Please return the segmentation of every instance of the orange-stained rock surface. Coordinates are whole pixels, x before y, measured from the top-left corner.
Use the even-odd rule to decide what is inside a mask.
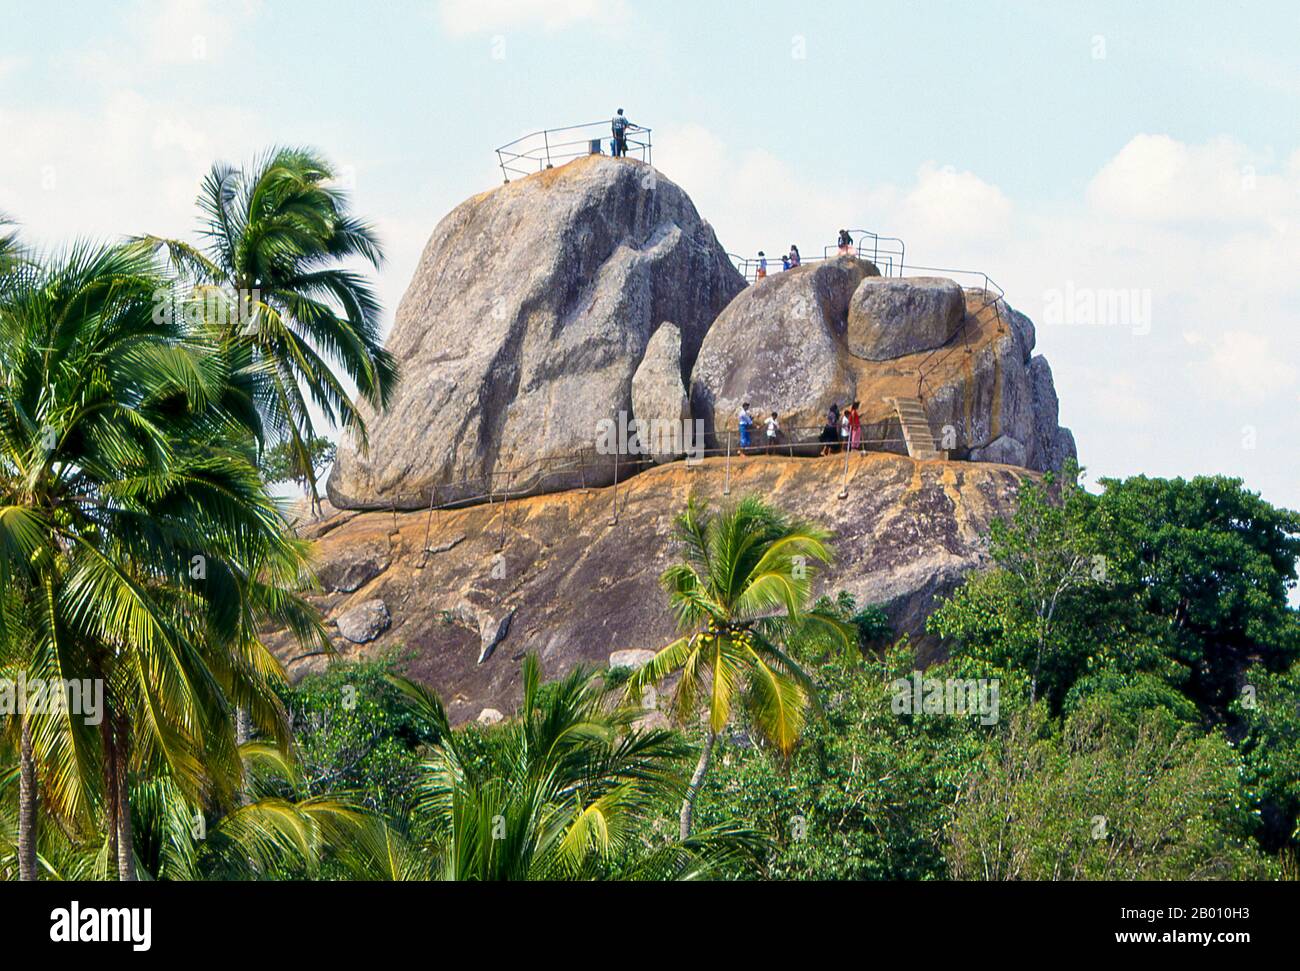
[[[579,663],[604,667],[614,651],[659,648],[674,632],[657,577],[677,556],[671,524],[692,490],[717,502],[752,492],[793,514],[818,521],[833,532],[838,561],[818,582],[819,593],[852,592],[861,602],[885,605],[898,631],[918,635],[935,598],[985,562],[982,538],[992,517],[1009,514],[1024,470],[999,465],[925,460],[883,453],[849,456],[846,498],[838,498],[845,481],[845,459],[762,456],[731,459],[711,458],[693,469],[680,461],[650,469],[617,486],[434,512],[341,512],[302,531],[318,538],[318,568],[325,590],[318,599],[328,618],[379,599],[392,617],[388,627],[365,644],[353,644],[330,628],[344,658],[395,652],[408,673],[439,691],[456,722],[472,720],[488,707],[511,712],[518,702],[521,663],[527,651],[539,653],[548,676],[559,676]],[[280,634],[271,640],[293,678],[329,663],[325,657],[306,657]],[[923,638],[922,656],[932,656],[937,646]]]

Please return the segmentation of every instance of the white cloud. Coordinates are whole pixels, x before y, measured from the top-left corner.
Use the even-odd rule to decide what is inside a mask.
[[[940,166],[934,162],[926,162],[919,170],[915,185],[904,198],[899,216],[909,232],[918,238],[979,240],[983,242],[1003,238],[1009,230],[1013,211],[1011,202],[998,187],[990,184],[969,171],[959,171],[950,165]]]
[[[1211,345],[1208,356],[1190,365],[1197,386],[1218,400],[1243,399],[1250,402],[1259,402],[1275,397],[1281,398],[1284,392],[1296,383],[1298,372],[1295,362],[1300,354],[1284,355],[1267,334],[1230,329]],[[1293,338],[1293,344],[1300,344],[1300,338]]]
[[[27,68],[31,62],[29,57],[20,55],[0,55],[0,81]]]
[[[610,24],[620,22],[628,13],[624,0],[440,0],[438,7],[439,20],[449,33],[457,35],[539,26],[549,30],[561,29],[583,21]]]
[[[1163,134],[1140,134],[1132,139],[1094,178],[1088,188],[1088,201],[1102,213],[1115,218],[1140,222],[1173,224],[1200,221],[1224,225],[1255,225],[1275,221],[1280,212],[1295,212],[1299,199],[1294,158],[1291,177],[1267,172],[1271,159],[1257,156],[1238,142],[1223,137],[1201,145],[1188,145]]]
[[[240,32],[247,28],[260,12],[261,3],[256,0],[239,0],[220,2],[216,0],[140,0],[129,18],[138,32],[146,55],[157,63],[170,64],[220,58],[237,42]]]
[[[189,236],[196,223],[195,199],[201,178],[214,161],[223,158],[242,159],[266,141],[269,134],[252,117],[239,109],[211,108],[154,100],[126,89],[82,110],[0,106],[0,130],[23,132],[0,157],[0,208],[18,218],[30,239],[49,245],[84,236],[105,238],[141,232]]]

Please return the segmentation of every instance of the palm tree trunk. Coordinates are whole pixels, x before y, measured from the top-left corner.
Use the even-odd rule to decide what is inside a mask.
[[[252,725],[250,711],[245,707],[239,705],[236,709],[236,744],[241,747],[249,742],[252,736]],[[241,755],[241,780],[238,798],[241,805],[247,805],[251,800],[251,795],[246,765],[243,764]]]
[[[103,758],[105,813],[107,822],[108,852],[107,857],[110,865],[115,865],[117,857],[117,800],[118,788],[116,783],[117,775],[114,740],[111,728],[111,715],[106,712],[101,721],[100,729]]]
[[[38,795],[31,726],[29,719],[24,715],[21,726],[18,838],[19,876],[21,881],[33,881],[37,879],[36,858],[36,836]]]
[[[137,880],[133,848],[133,835],[129,794],[129,741],[124,718],[118,718],[117,723],[117,740],[116,751],[117,759],[116,800],[117,818],[116,827],[118,880],[132,882]]]
[[[680,812],[680,837],[683,841],[689,837],[692,829],[694,806],[700,789],[705,778],[716,739],[716,733],[709,729],[699,760],[691,778]]]

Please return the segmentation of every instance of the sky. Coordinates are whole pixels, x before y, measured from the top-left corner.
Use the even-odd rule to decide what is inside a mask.
[[[845,225],[905,239],[909,263],[986,272],[1037,325],[1038,349],[1053,364],[1063,423],[1073,429],[1087,476],[1232,474],[1276,504],[1300,509],[1300,8],[1293,1],[1161,4],[1020,2],[685,2],[670,0],[439,0],[355,3],[338,0],[150,0],[6,3],[0,57],[0,205],[39,246],[144,232],[193,237],[199,181],[214,161],[244,162],[273,144],[315,145],[336,163],[359,211],[376,223],[389,255],[378,282],[390,320],[434,225],[461,200],[501,182],[493,149],[526,132],[607,118],[618,107],[652,131],[655,166],[685,189],[731,253],[820,252]]]

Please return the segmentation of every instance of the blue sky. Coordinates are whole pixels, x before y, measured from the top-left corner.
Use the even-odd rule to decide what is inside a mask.
[[[324,149],[346,172],[360,211],[376,219],[391,255],[379,285],[392,313],[435,222],[461,200],[498,182],[492,148],[526,131],[607,117],[618,106],[654,130],[656,165],[688,192],[731,252],[780,251],[794,241],[814,253],[845,224],[903,237],[916,263],[986,270],[1038,325],[1039,348],[1053,364],[1065,423],[1073,428],[1090,475],[1231,473],[1282,505],[1300,507],[1300,10],[1294,3],[739,3],[613,0],[463,0],[373,4],[231,0],[136,0],[114,4],[52,1],[8,10],[0,48],[0,209],[18,218],[31,238],[50,245],[74,235],[191,232],[198,181],[214,159],[242,160],[272,143],[308,143]],[[1114,313],[1117,297],[1132,298],[1139,320]],[[1112,307],[1089,321],[1090,306]]]

